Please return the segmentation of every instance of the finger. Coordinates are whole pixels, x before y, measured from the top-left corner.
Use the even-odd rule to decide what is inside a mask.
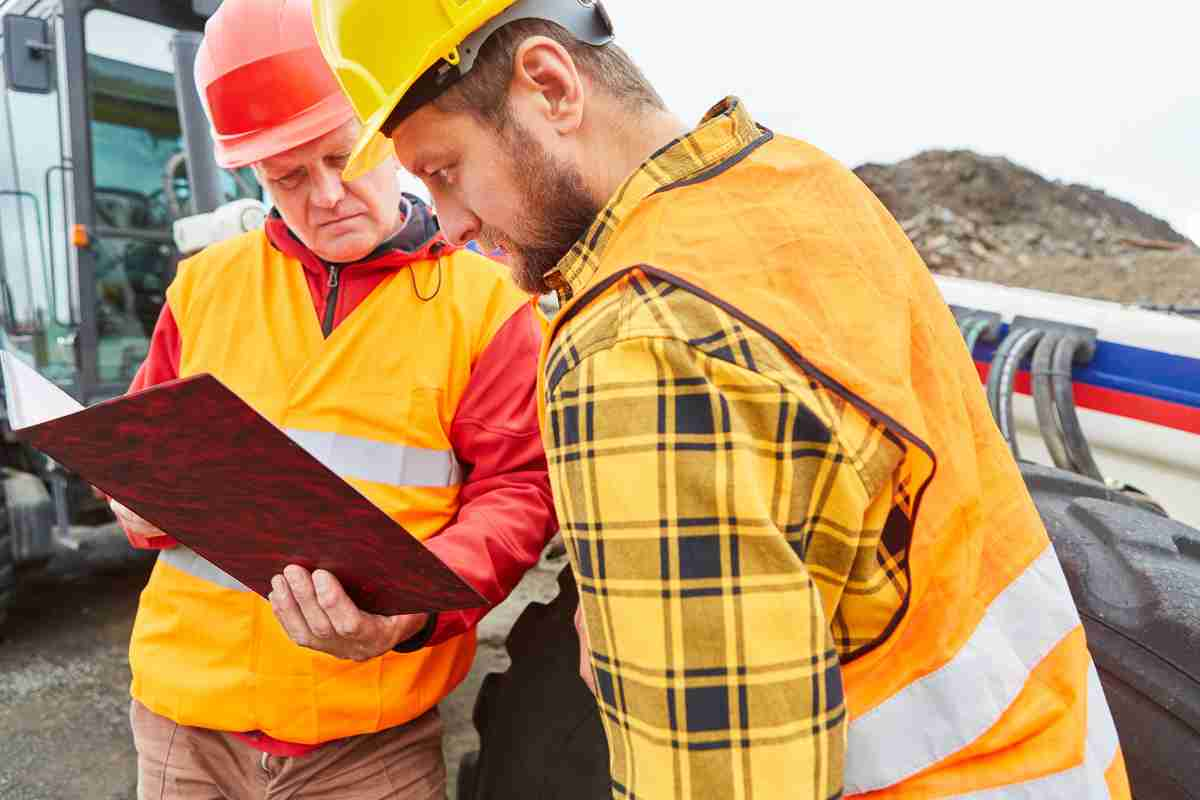
[[[369,616],[360,610],[348,596],[334,575],[324,570],[317,570],[312,577],[318,603],[331,624],[334,631],[341,637],[358,639],[363,636],[369,621]]]
[[[327,615],[318,602],[312,576],[303,568],[290,564],[284,571],[284,577],[311,633],[318,639],[328,639],[335,633]]]
[[[272,578],[272,591],[269,596],[274,614],[292,641],[303,646],[311,646],[313,638],[303,614],[293,596],[288,583],[283,577],[277,575]]]

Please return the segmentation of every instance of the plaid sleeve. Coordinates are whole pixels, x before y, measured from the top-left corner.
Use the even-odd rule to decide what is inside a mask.
[[[559,372],[548,389],[548,454],[561,524],[579,583],[601,710],[609,743],[614,798],[840,798],[847,723],[837,648],[823,604],[821,585],[829,576],[814,575],[806,562],[810,546],[827,549],[838,538],[852,549],[873,503],[854,461],[814,410],[778,382],[675,338],[647,336],[609,343]]]

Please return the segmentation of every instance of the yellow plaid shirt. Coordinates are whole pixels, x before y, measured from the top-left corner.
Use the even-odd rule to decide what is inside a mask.
[[[768,341],[701,297],[638,272],[607,289],[563,323],[546,360],[546,444],[559,517],[580,589],[601,711],[609,743],[614,798],[663,798],[828,798],[841,796],[847,723],[839,663],[880,639],[901,609],[908,590],[903,550],[890,548],[887,523],[902,490],[895,481],[902,450],[857,410],[807,377]],[[555,274],[562,296],[583,294],[595,274],[605,243],[641,201],[659,188],[711,170],[762,133],[735,99],[714,107],[699,128],[660,151],[631,176]]]

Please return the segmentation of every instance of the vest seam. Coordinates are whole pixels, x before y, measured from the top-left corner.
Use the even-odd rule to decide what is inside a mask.
[[[560,376],[559,382],[582,365],[584,361],[612,348],[616,344],[635,341],[675,342],[695,352],[704,358],[721,363],[747,374],[760,376],[781,388],[812,413],[848,456],[853,452],[832,426],[828,424],[808,403],[793,390],[773,377],[709,353],[676,336],[665,334],[642,334],[622,338],[603,347],[592,348],[585,354],[581,354],[574,365]],[[906,616],[911,605],[913,591],[911,571],[911,541],[915,523],[911,518],[909,524],[909,546],[905,548],[903,562],[906,590],[887,623],[874,637],[861,646],[837,655],[844,666],[868,654],[881,645],[892,635]],[[874,496],[856,458],[847,457],[868,501]],[[553,397],[557,385],[548,389],[548,397]],[[903,462],[903,454],[895,469],[899,469]],[[897,505],[893,498],[891,503],[893,509]],[[832,616],[826,623],[832,626]]]
[[[795,398],[837,437],[848,460],[857,473],[870,500],[884,489],[903,461],[903,449],[897,445],[900,458],[888,471],[888,477],[880,481],[870,481],[865,473],[866,466],[859,454],[859,450],[850,446],[833,427],[832,423],[839,411],[835,403],[820,393],[830,394],[829,388],[820,385],[810,390],[813,396],[810,403],[803,390],[791,387],[789,380],[809,385],[815,383],[804,371],[797,372],[791,361],[774,343],[759,334],[763,341],[748,337],[743,345],[752,349],[753,361],[762,367],[745,367],[747,371],[764,377]],[[633,283],[646,277],[634,271],[625,292],[627,301],[623,307],[630,309],[625,319],[619,321],[618,339],[648,336],[657,337],[661,336],[659,327],[646,330],[632,328],[628,320],[634,315],[634,302],[642,295],[633,290]],[[686,288],[681,288],[683,292],[697,301],[711,306],[717,314],[726,316],[734,325],[746,327],[740,320]],[[736,361],[728,360],[698,347],[696,349],[734,366],[740,366]],[[653,311],[652,305],[644,301],[642,305]],[[841,403],[848,402],[839,395]],[[679,339],[690,345],[690,341]],[[826,423],[825,416],[831,421]]]
[[[637,269],[684,289],[716,306],[761,334],[814,380],[844,399],[862,413],[877,421],[899,438],[910,443],[926,454],[931,463],[930,474],[913,495],[911,515],[909,519],[909,539],[911,543],[922,502],[937,473],[939,461],[930,446],[894,419],[855,394],[806,360],[780,336],[767,326],[754,320],[735,306],[667,271],[643,263],[620,269],[591,287],[555,320],[547,338],[553,339],[565,325],[605,291]],[[889,623],[874,640],[852,652],[839,657],[843,667],[873,652],[890,639],[908,613],[912,600],[911,552],[907,552],[903,567],[909,590]],[[546,387],[547,397],[556,389],[556,385]]]

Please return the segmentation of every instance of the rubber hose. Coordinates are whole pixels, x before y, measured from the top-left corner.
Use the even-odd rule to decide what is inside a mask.
[[[1002,411],[1000,427],[1002,435],[1008,442],[1014,458],[1019,460],[1020,456],[1013,417],[1012,398],[1015,391],[1015,380],[1021,364],[1033,350],[1044,334],[1041,330],[1031,329],[1015,345],[1009,355],[1004,366],[1004,373],[1000,389],[1000,407]]]
[[[964,340],[965,341],[974,327],[975,323],[975,318],[973,314],[967,314],[962,317],[956,319],[957,325]]]
[[[1002,342],[994,355],[987,383],[987,394],[988,402],[997,425],[1003,427],[1004,408],[1002,402],[1002,390],[1007,364],[1013,349],[1026,339],[1027,334],[1031,331],[1025,329],[1011,330]],[[1015,365],[1012,379],[1015,380]]]
[[[1032,382],[1034,402],[1040,431],[1056,467],[1063,470],[1076,471],[1076,467],[1071,461],[1063,437],[1054,399],[1052,380],[1053,370],[1053,357],[1057,346],[1065,334],[1058,332],[1047,332],[1039,343],[1034,355],[1032,373]]]
[[[1095,461],[1090,447],[1080,425],[1073,394],[1072,368],[1076,352],[1084,343],[1080,338],[1068,335],[1059,342],[1054,352],[1053,367],[1053,391],[1056,409],[1068,455],[1077,472],[1104,483],[1104,478]]]
[[[986,385],[986,392],[988,404],[994,419],[999,426],[1000,413],[999,398],[999,391],[1002,367],[1011,349],[1020,337],[1020,332],[1010,330],[994,353]]]
[[[974,359],[974,350],[980,338],[988,326],[988,320],[981,318],[972,318],[964,328],[964,337],[968,351]]]

